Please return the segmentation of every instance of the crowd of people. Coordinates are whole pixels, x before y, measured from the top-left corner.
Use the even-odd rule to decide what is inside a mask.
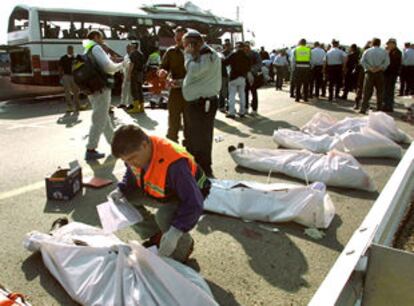
[[[146,220],[136,227],[146,245],[159,245],[159,253],[184,262],[192,252],[194,242],[188,233],[196,224],[202,212],[203,202],[209,191],[210,178],[214,178],[212,163],[212,150],[214,122],[217,110],[225,112],[227,118],[234,119],[238,116],[242,120],[247,115],[256,116],[258,109],[258,96],[257,89],[269,80],[275,79],[275,90],[281,90],[286,81],[290,80],[290,94],[297,102],[328,95],[328,100],[347,99],[349,92],[356,91],[355,107],[363,114],[368,110],[374,87],[377,95],[377,109],[392,112],[394,105],[395,82],[400,78],[400,95],[414,94],[414,45],[407,44],[403,52],[399,51],[395,39],[388,39],[386,49],[381,48],[381,41],[375,38],[366,45],[362,53],[354,43],[345,51],[335,39],[328,47],[315,41],[311,49],[304,38],[293,49],[268,52],[263,48],[259,51],[254,50],[249,42],[237,42],[234,48],[229,39],[225,41],[222,49],[217,50],[208,45],[199,32],[179,27],[175,29],[175,45],[167,49],[163,56],[156,50],[146,58],[140,50],[139,42],[134,42],[127,47],[127,53],[122,62],[117,62],[107,51],[100,30],[91,30],[84,43],[85,54],[89,54],[107,79],[104,87],[88,95],[92,108],[92,119],[86,151],[85,160],[94,160],[102,158],[106,155],[97,151],[99,139],[102,133],[112,148],[112,155],[125,161],[126,173],[118,186],[109,196],[116,203],[127,199],[132,203],[136,194],[149,196],[163,202],[167,201],[171,205],[154,205],[159,209],[154,217],[141,204],[137,204]],[[109,116],[111,101],[111,86],[115,72],[123,71],[121,106],[131,113],[144,113],[144,98],[142,88],[145,80],[144,73],[150,65],[150,75],[157,92],[164,86],[169,89],[167,140],[160,137],[149,135],[136,125],[123,125],[115,131]],[[68,48],[68,54],[61,59],[62,70],[68,106],[72,105],[70,91],[77,95],[69,67],[74,52]],[[179,142],[179,131],[182,127],[183,133],[182,146]],[[74,99],[76,111],[80,108],[78,100]],[[236,96],[238,96],[239,106],[236,112]]]
[[[327,46],[318,42],[314,42],[311,49],[304,38],[300,40],[297,46],[290,49],[273,50],[270,55],[262,48],[260,53],[264,65],[268,67],[269,76],[272,80],[275,76],[276,91],[282,89],[284,80],[290,78],[290,95],[297,103],[302,99],[306,102],[311,98],[316,98],[328,96],[328,101],[347,100],[350,92],[355,91],[355,108],[365,114],[369,107],[369,102],[373,94],[373,89],[375,88],[377,100],[377,110],[388,112],[394,112],[394,97],[396,84],[398,77],[400,82],[399,96],[412,95],[414,91],[414,44],[406,43],[402,52],[398,49],[396,40],[392,38],[386,42],[386,47],[382,49],[380,39],[374,38],[361,49],[354,43],[346,49],[335,39]]]

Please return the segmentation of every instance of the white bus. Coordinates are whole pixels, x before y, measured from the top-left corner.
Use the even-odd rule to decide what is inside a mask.
[[[191,4],[187,4],[182,7],[157,5],[138,8],[132,12],[126,13],[119,11],[96,11],[67,8],[54,8],[24,5],[19,5],[15,7],[10,16],[8,30],[8,41],[10,57],[11,80],[16,83],[44,85],[59,85],[58,61],[61,56],[65,54],[68,45],[72,45],[76,53],[83,53],[82,43],[89,29],[100,29],[104,34],[106,43],[113,55],[122,57],[126,51],[126,45],[132,40],[139,39],[141,43],[141,49],[146,56],[159,46],[161,50],[174,44],[173,29],[179,25],[198,30],[206,36],[208,42],[217,43],[225,33],[242,33],[242,23],[219,17],[203,11]]]
[[[67,9],[53,9],[49,8],[20,5],[15,7],[10,16],[8,31],[8,45],[15,47],[10,49],[11,71],[11,78],[13,82],[43,85],[58,85],[58,64],[59,58],[66,53],[67,46],[72,45],[77,53],[83,53],[82,43],[89,29],[99,29],[104,33],[108,47],[116,54],[124,56],[126,47],[129,42],[128,38],[135,39],[146,33],[148,28],[153,26],[152,21],[145,12],[133,14]]]

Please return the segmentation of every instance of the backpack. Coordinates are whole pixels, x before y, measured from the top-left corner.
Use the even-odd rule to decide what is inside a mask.
[[[90,95],[107,87],[111,88],[111,83],[110,81],[111,77],[103,72],[101,68],[98,65],[94,57],[93,58],[92,50],[96,45],[82,55],[77,55],[74,61],[72,68],[72,73],[75,84],[80,88],[80,91],[88,95]]]

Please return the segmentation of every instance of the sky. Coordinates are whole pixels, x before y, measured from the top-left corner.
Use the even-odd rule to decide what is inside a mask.
[[[392,4],[383,0],[349,0],[345,1],[329,0],[296,0],[292,1],[262,0],[192,0],[192,2],[203,9],[207,9],[219,16],[236,19],[237,6],[240,12],[240,21],[244,23],[245,39],[253,39],[257,47],[264,46],[268,49],[294,45],[300,38],[305,38],[309,41],[317,41],[329,43],[333,38],[340,40],[341,44],[348,45],[355,43],[361,46],[372,37],[380,37],[384,44],[388,38],[396,38],[399,46],[408,41],[414,42],[414,31],[409,30],[409,21],[413,18],[412,13],[413,5],[410,0],[393,0]],[[67,2],[74,8],[89,8],[93,10],[103,9],[108,10],[115,7],[124,9],[128,12],[143,4],[164,3],[176,3],[181,4],[187,1],[178,0],[174,1],[168,0],[151,1],[115,0],[71,0]],[[15,5],[21,3],[59,7],[60,3],[66,3],[59,0],[2,0],[0,14],[0,44],[7,44],[7,22],[11,11]],[[99,3],[99,8],[94,7],[95,3]]]

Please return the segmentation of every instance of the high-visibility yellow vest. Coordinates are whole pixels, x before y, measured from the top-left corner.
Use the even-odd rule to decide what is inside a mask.
[[[158,65],[162,62],[161,61],[160,55],[158,51],[156,51],[154,52],[149,55],[148,64],[151,65]]]
[[[295,59],[296,63],[310,63],[311,55],[311,50],[309,47],[305,46],[297,46],[295,50]]]

